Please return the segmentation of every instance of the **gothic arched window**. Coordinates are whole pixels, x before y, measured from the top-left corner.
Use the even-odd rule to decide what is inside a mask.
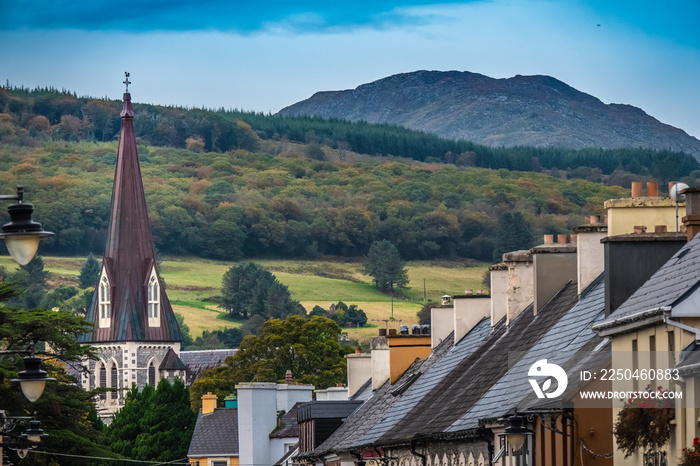
[[[97,373],[98,380],[97,382],[97,386],[103,388],[107,387],[107,377],[106,366],[100,362],[99,367]],[[101,393],[100,396],[101,400],[106,398],[106,393]]]
[[[112,363],[111,370],[111,387],[114,388],[118,388],[118,371],[116,363]],[[118,398],[118,392],[113,390],[111,398],[114,399]]]
[[[160,326],[160,295],[159,284],[155,269],[154,267],[153,269],[147,285],[148,307],[148,312],[149,326]]]
[[[154,362],[153,361],[149,364],[148,371],[148,384],[152,386],[154,388],[156,388],[156,370]]]
[[[98,287],[99,326],[103,328],[110,326],[111,312],[110,284],[104,269],[99,282]]]

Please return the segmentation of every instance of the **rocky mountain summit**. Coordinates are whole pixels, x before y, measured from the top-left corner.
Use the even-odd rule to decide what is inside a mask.
[[[660,122],[637,107],[621,104],[605,104],[595,97],[577,90],[561,81],[549,76],[516,76],[503,80],[469,72],[447,71],[415,71],[391,76],[350,90],[318,92],[308,99],[282,109],[280,115],[305,115],[399,125],[453,139],[463,139],[490,146],[528,146],[572,148],[646,148],[687,152],[700,159],[700,141],[682,130]]]

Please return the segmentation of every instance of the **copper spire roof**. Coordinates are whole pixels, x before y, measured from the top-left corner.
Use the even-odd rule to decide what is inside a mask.
[[[122,122],[112,196],[107,238],[102,264],[106,271],[110,286],[111,316],[111,326],[104,328],[99,327],[97,289],[86,316],[94,325],[94,330],[81,338],[82,342],[151,341],[169,342],[182,340],[182,335],[159,276],[158,281],[160,293],[160,321],[158,326],[149,326],[147,285],[155,264],[155,255],[140,169],[133,123],[133,112],[130,95],[127,91],[123,98]]]

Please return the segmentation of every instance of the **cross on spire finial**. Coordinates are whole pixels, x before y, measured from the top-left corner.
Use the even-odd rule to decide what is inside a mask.
[[[128,78],[129,78],[130,74],[129,72],[125,72],[125,77],[127,78],[123,82],[126,86],[126,92],[128,92],[128,87],[131,83]]]

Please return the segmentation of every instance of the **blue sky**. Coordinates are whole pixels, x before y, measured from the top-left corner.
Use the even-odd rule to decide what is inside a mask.
[[[605,102],[635,105],[658,119],[700,138],[700,5],[698,0],[505,0],[475,1],[381,0],[352,2],[259,0],[255,2],[215,0],[148,0],[119,2],[102,0],[0,0],[0,79],[17,85],[57,87],[96,97],[121,98],[123,71],[131,71],[131,92],[135,102],[229,108],[273,112],[322,90],[348,89],[393,74],[424,69],[471,71],[498,78],[537,74],[550,75]]]

